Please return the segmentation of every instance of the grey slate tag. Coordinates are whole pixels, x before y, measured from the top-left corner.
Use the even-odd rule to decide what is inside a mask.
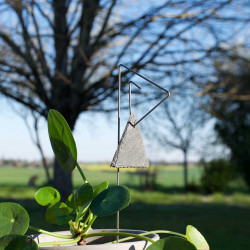
[[[132,125],[136,123],[136,118],[133,112],[131,114],[128,121],[117,149],[112,161],[110,167],[119,168],[146,168],[149,166],[149,162],[146,156],[146,154],[143,142],[142,136],[140,131],[139,124],[135,126]]]

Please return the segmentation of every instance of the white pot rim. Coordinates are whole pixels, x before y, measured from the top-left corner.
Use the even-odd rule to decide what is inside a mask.
[[[91,242],[99,240],[102,238],[106,238],[107,236],[95,236],[96,237],[91,237],[86,239],[87,245],[80,246],[76,245],[72,245],[56,246],[61,250],[68,250],[75,249],[77,246],[77,249],[92,250],[96,250],[94,249],[101,250],[113,250],[117,249],[122,250],[143,250],[147,248],[147,247],[152,244],[143,240],[137,239],[136,238],[131,241],[118,243],[106,244],[95,244],[91,243]],[[36,235],[31,235],[31,239],[32,238],[38,243],[48,242],[63,241],[68,239],[60,239],[53,236],[51,236],[44,234],[34,234]],[[108,232],[116,232],[116,229],[93,229],[88,232],[89,233]],[[142,230],[121,229],[118,231],[123,232],[128,232],[136,234],[147,232]],[[153,233],[146,236],[155,241],[159,240],[160,237],[156,234],[153,234]],[[56,247],[52,245],[44,247],[46,246],[38,248],[43,250],[47,250],[58,249]],[[61,231],[57,232],[53,232],[56,233],[66,235],[71,235],[69,231]],[[112,236],[108,236],[109,237],[108,241],[112,241],[116,239]]]

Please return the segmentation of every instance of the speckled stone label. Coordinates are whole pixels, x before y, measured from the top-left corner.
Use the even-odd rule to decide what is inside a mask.
[[[149,166],[149,162],[146,156],[146,154],[141,133],[140,130],[139,124],[138,123],[135,127],[134,125],[136,122],[136,118],[133,112],[131,114],[125,128],[119,144],[110,166],[110,167],[119,168],[146,168]]]

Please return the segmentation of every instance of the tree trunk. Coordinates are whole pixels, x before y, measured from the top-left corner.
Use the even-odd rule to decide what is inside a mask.
[[[32,113],[34,120],[35,135],[36,139],[35,143],[40,153],[42,161],[42,164],[44,168],[46,175],[48,183],[51,184],[52,182],[49,171],[49,168],[44,154],[43,149],[41,145],[40,139],[38,131],[38,121],[39,121],[37,117],[35,116],[33,112]]]
[[[67,198],[72,192],[73,185],[72,184],[72,176],[71,172],[64,172],[62,168],[60,167],[59,163],[55,157],[54,164],[54,173],[53,186],[59,191],[62,200],[64,203]]]
[[[184,170],[184,187],[186,191],[188,188],[188,168],[187,155],[187,151],[185,150],[183,150],[184,158],[183,164]]]

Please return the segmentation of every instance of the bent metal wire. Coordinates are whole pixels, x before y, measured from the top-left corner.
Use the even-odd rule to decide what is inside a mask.
[[[170,96],[170,92],[160,86],[152,81],[124,65],[122,64],[120,64],[118,68],[118,85],[119,83],[118,90],[118,145],[119,147],[120,137],[120,107],[121,87],[121,80],[122,70],[120,69],[124,68],[128,71],[138,76],[159,89],[166,93],[166,96],[157,104],[152,108],[135,123],[132,125],[135,127],[137,125],[145,118],[154,110],[161,104]],[[131,84],[132,84],[138,88],[141,89],[141,87],[132,81],[129,81],[129,111],[131,115],[132,106],[131,108]],[[119,232],[119,212],[117,212],[117,232]],[[119,166],[117,169],[117,185],[119,185]],[[117,236],[117,243],[119,239],[119,236]]]

